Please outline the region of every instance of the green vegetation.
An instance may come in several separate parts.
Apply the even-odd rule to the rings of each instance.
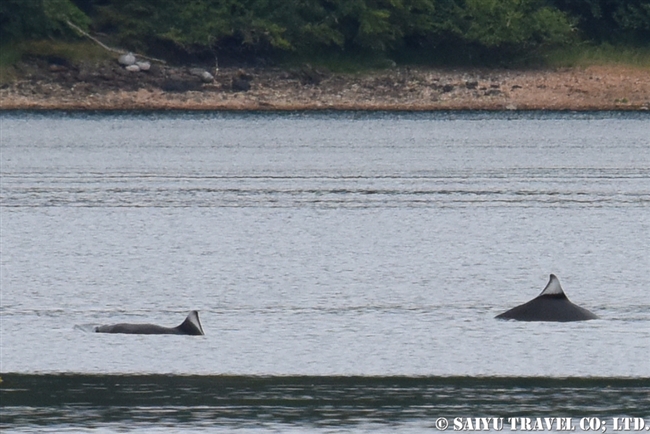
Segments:
[[[575,46],[565,47],[547,52],[544,57],[544,63],[552,66],[561,67],[585,67],[595,65],[623,64],[643,68],[650,68],[650,47],[644,48],[635,47],[617,46],[604,43],[599,45],[587,44],[583,44]]]
[[[444,44],[480,46],[489,49],[498,47],[512,53],[533,47],[562,44],[571,39],[572,25],[566,14],[550,6],[543,0],[253,0],[198,0],[191,2],[176,0],[112,0],[92,9],[96,26],[105,32],[112,31],[120,45],[141,50],[167,49],[186,52],[227,51],[274,55],[282,51],[300,55],[338,51],[365,53],[387,53],[407,47],[428,50]]]
[[[647,48],[650,44],[650,0],[552,0],[552,4],[560,10],[576,18],[577,26],[581,39],[598,44],[605,43],[620,45],[644,46]]]
[[[14,55],[45,58],[49,57],[56,58],[66,59],[72,62],[87,61],[95,61],[110,58],[111,56],[108,52],[97,45],[87,41],[76,41],[54,40],[48,39],[44,40],[24,41],[12,46],[13,50],[8,51]]]
[[[75,5],[71,0],[3,0],[0,4],[0,39],[4,47],[7,43],[46,38],[64,38],[72,35],[72,31],[65,21],[69,21],[86,30],[91,22],[90,18],[79,9]]]
[[[0,85],[10,82],[16,79],[17,75],[13,65],[17,63],[21,58],[21,53],[13,47],[9,46],[5,46],[0,49]]]
[[[111,54],[94,43],[87,41],[72,41],[45,39],[27,40],[5,45],[0,50],[0,84],[8,83],[16,79],[19,75],[14,66],[22,59],[39,58],[61,62],[77,63],[99,61],[111,58]]]
[[[341,70],[386,67],[394,62],[445,65],[509,65],[545,60],[553,64],[582,64],[590,62],[631,62],[642,66],[647,65],[650,46],[650,0],[190,0],[3,0],[0,4],[0,37],[2,42],[0,65],[13,63],[25,55],[88,56],[87,44],[69,45],[70,41],[78,41],[81,37],[69,24],[100,35],[109,44],[174,61],[214,61],[214,57],[244,61],[260,58],[277,63],[308,62]],[[38,46],[38,40],[56,41]]]

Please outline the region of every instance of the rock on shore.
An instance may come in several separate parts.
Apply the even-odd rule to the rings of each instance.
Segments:
[[[72,109],[121,110],[143,109],[160,110],[174,109],[191,110],[303,110],[324,109],[347,110],[581,110],[650,110],[650,70],[624,66],[599,66],[580,68],[528,70],[444,69],[401,67],[359,74],[338,74],[307,66],[299,69],[287,70],[273,68],[221,69],[215,74],[204,70],[211,78],[194,68],[163,66],[153,63],[148,70],[130,72],[117,62],[108,61],[96,64],[54,65],[43,60],[19,65],[20,80],[0,86],[1,109]]]

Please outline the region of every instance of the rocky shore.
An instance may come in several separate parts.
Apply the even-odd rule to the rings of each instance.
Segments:
[[[224,68],[213,70],[185,67],[174,67],[152,63],[145,68],[127,68],[113,59],[94,64],[72,65],[61,59],[33,61],[19,65],[17,73],[20,79],[0,86],[0,108],[4,110],[26,109],[43,110],[59,109],[66,110],[555,110],[650,110],[650,70],[624,66],[595,66],[584,68],[520,70],[438,69],[419,67],[397,67],[379,71],[354,74],[333,73],[306,65],[296,69],[258,68]]]

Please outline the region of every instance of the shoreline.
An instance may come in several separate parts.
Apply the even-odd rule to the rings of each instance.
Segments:
[[[369,107],[353,108],[297,106],[289,108],[252,108],[248,107],[240,108],[167,108],[152,107],[138,108],[93,108],[84,107],[74,108],[66,107],[44,108],[8,108],[0,107],[0,114],[24,112],[31,113],[93,113],[172,113],[176,112],[199,113],[299,113],[303,112],[320,113],[425,113],[460,113],[464,112],[505,113],[614,113],[643,113],[650,112],[650,109],[644,107],[638,108],[541,108],[518,108],[514,109],[502,108],[421,108],[414,109],[408,108],[379,108]]]
[[[101,64],[86,66],[36,64],[24,66],[24,78],[2,86],[0,90],[0,110],[121,111],[445,111],[517,111],[650,111],[650,70],[618,65],[574,68],[528,70],[450,69],[415,67],[402,67],[356,74],[329,73],[309,67],[291,70],[271,68],[231,69],[219,70],[212,80],[206,83],[197,78],[193,69],[181,67],[155,67],[150,73],[125,71],[115,62],[108,61]]]

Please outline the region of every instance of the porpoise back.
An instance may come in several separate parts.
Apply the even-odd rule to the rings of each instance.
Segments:
[[[188,317],[178,326],[174,327],[165,327],[153,324],[138,324],[122,323],[111,325],[103,325],[95,328],[95,332],[102,333],[131,334],[152,334],[197,335],[204,335],[197,310],[189,311]]]
[[[528,302],[513,308],[497,316],[496,319],[511,319],[521,321],[538,321],[561,322],[581,321],[595,319],[599,318],[595,314],[583,308],[572,303],[565,294],[558,279],[554,274],[550,274],[550,279],[547,285],[539,296]]]

